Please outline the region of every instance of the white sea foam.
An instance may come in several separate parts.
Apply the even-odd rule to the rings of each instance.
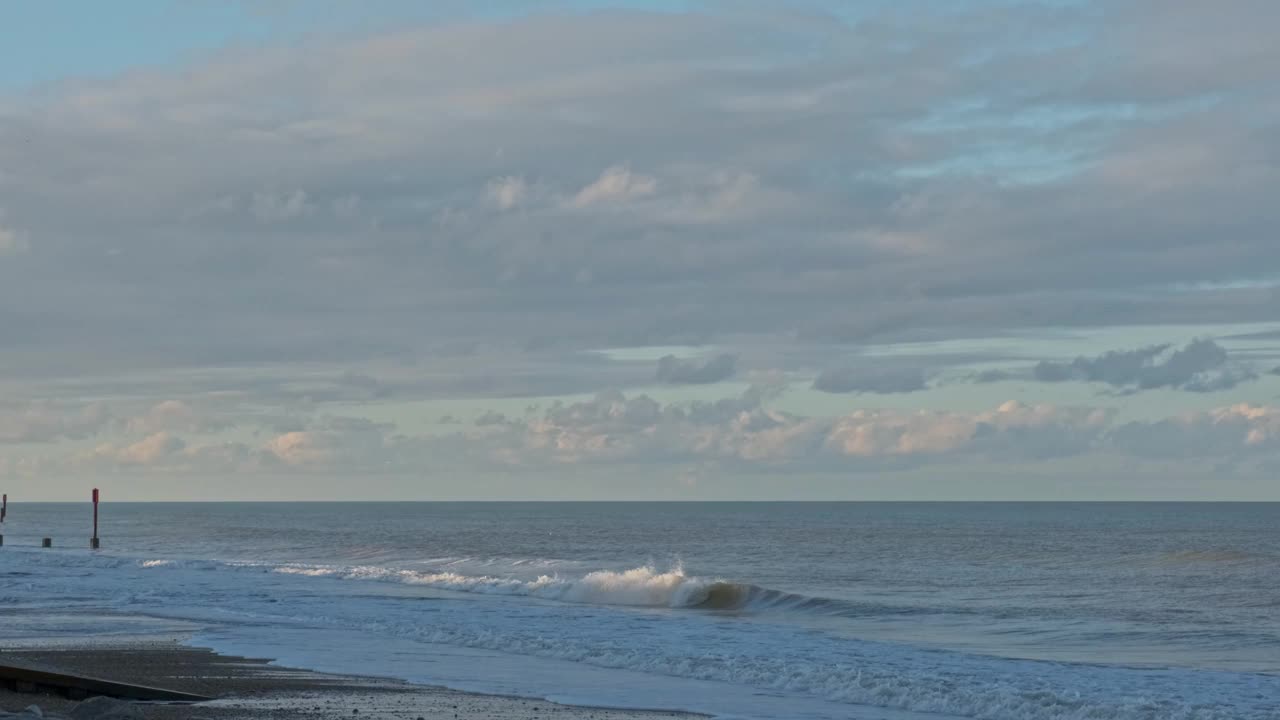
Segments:
[[[620,571],[597,570],[578,577],[563,577],[556,575],[541,575],[531,580],[483,575],[468,575],[451,571],[434,572],[383,566],[364,566],[346,567],[287,564],[270,568],[274,573],[355,580],[386,581],[425,586],[443,590],[470,593],[527,596],[573,603],[654,607],[694,607],[707,601],[711,590],[718,586],[731,587],[728,583],[687,576],[680,564],[664,571],[648,565]],[[528,561],[520,565],[536,565],[539,561]]]

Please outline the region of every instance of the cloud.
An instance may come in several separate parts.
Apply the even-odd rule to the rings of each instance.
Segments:
[[[267,433],[265,439],[253,444],[237,440],[209,438],[193,441],[166,430],[156,431],[137,439],[110,440],[99,443],[91,450],[67,455],[45,454],[39,460],[49,472],[69,469],[113,471],[122,468],[193,475],[215,475],[224,473],[265,474],[350,471],[383,472],[391,462],[401,471],[409,469],[395,446],[404,441],[390,424],[378,423],[362,418],[338,416],[320,416],[299,422],[300,428]],[[133,422],[127,428],[134,432],[143,425]],[[205,430],[199,426],[192,426],[197,431]]]
[[[825,370],[814,381],[812,387],[817,390],[829,393],[876,393],[880,394],[907,393],[925,389],[927,380],[924,370],[919,368],[876,368],[870,369],[850,367]]]
[[[980,384],[985,384],[1008,381],[1019,377],[1010,371],[991,369],[974,373],[971,378],[973,382]]]
[[[38,400],[33,402],[0,404],[0,443],[50,443],[62,440],[76,440],[91,437],[110,425],[115,419],[108,407],[103,403],[75,404],[44,400]]]
[[[682,360],[672,355],[663,356],[658,362],[655,378],[660,382],[672,384],[708,384],[730,379],[735,374],[736,357],[730,354],[721,354],[703,362],[695,360]]]
[[[1012,328],[1177,321],[1244,321],[1276,317],[1274,225],[1278,114],[1261,73],[1280,52],[1257,33],[1277,11],[1265,3],[1211,17],[1194,4],[1142,1],[1081,7],[1034,3],[954,7],[943,13],[869,13],[856,24],[780,10],[576,13],[430,24],[219,53],[181,66],[84,79],[4,99],[0,123],[0,192],[21,214],[21,233],[4,223],[4,247],[38,236],[39,247],[0,267],[0,305],[9,348],[50,373],[36,355],[176,365],[327,359],[352,363],[421,352],[426,344],[545,336],[565,347],[743,335],[859,340],[935,334],[981,335]],[[1169,43],[1198,22],[1217,27],[1212,47]],[[1105,60],[1119,53],[1134,59],[1122,69]],[[155,333],[174,314],[185,322]]]
[[[151,434],[165,432],[201,433],[217,431],[229,427],[232,423],[225,419],[219,418],[207,413],[200,412],[188,402],[170,399],[157,403],[142,414],[123,421],[126,432]]]
[[[656,192],[658,185],[657,179],[650,176],[633,173],[627,166],[613,166],[605,170],[598,179],[583,188],[568,202],[571,207],[580,208],[610,203],[617,203],[651,196]]]
[[[30,245],[25,233],[8,226],[4,223],[6,212],[0,207],[0,255],[23,253],[30,249]]]
[[[1059,382],[1073,380],[1104,383],[1116,387],[1130,387],[1138,389],[1151,389],[1165,387],[1201,392],[1227,389],[1257,376],[1251,370],[1229,366],[1227,351],[1211,340],[1194,340],[1183,349],[1171,350],[1169,345],[1156,345],[1129,351],[1111,351],[1095,358],[1079,357],[1069,363],[1042,361],[1033,370],[1034,379],[1044,382]]]
[[[364,399],[372,399],[388,397],[395,393],[400,389],[382,382],[377,378],[368,374],[347,370],[338,378],[337,383],[342,389],[353,391]]]
[[[481,427],[506,424],[507,420],[504,414],[490,410],[480,415],[474,422],[477,427]]]
[[[331,437],[318,433],[306,431],[294,431],[281,434],[272,439],[266,444],[265,449],[272,456],[289,465],[310,465],[330,462],[333,458],[332,453],[334,444]]]
[[[1114,449],[1136,455],[1154,458],[1186,458],[1209,457],[1239,458],[1252,454],[1280,451],[1280,408],[1248,404],[1192,412],[1153,422],[1130,422],[1115,428],[1107,439]]]
[[[860,11],[858,22],[778,5],[700,4],[698,12],[563,12],[425,22],[228,49],[174,65],[76,79],[0,96],[0,196],[11,213],[0,219],[0,363],[9,382],[0,412],[0,441],[11,458],[53,463],[90,445],[108,445],[101,467],[316,473],[342,468],[407,468],[449,457],[520,462],[720,462],[788,468],[1105,452],[1151,459],[1162,441],[1208,457],[1267,451],[1241,441],[1266,423],[1233,415],[1113,427],[1074,410],[1036,405],[976,410],[866,410],[867,416],[803,417],[740,398],[700,406],[614,397],[523,416],[511,406],[652,383],[651,362],[600,360],[599,347],[694,344],[731,349],[753,367],[828,368],[832,342],[868,344],[1035,335],[1046,328],[1270,321],[1280,316],[1280,206],[1280,109],[1273,97],[1277,4],[1250,0],[1231,13],[1189,0],[1128,0],[1116,3],[956,3],[938,12]],[[1094,381],[1126,393],[1152,387],[1204,391],[1233,387],[1253,374],[1211,340],[1181,347],[1129,350],[978,378]],[[324,419],[324,413],[388,412],[362,404],[512,397],[481,425],[457,424],[441,437]],[[973,370],[968,360],[922,356],[886,369],[830,367],[814,385],[821,391],[902,392]],[[735,356],[660,361],[656,377],[675,386],[737,378]],[[1027,399],[1081,390],[1019,386]],[[454,405],[423,407],[422,418],[464,414]],[[928,405],[944,393],[890,399]],[[998,356],[986,368],[1029,361]],[[113,402],[90,410],[82,397]],[[1201,27],[1201,43],[1179,41]]]
[[[24,252],[29,249],[29,244],[25,237],[16,230],[2,226],[0,226],[0,256],[7,254]]]
[[[263,453],[244,443],[232,441],[194,443],[168,432],[157,432],[135,441],[109,442],[100,443],[90,450],[65,457],[49,456],[27,459],[28,465],[42,467],[44,472],[54,474],[85,471],[110,473],[123,472],[137,473],[158,472],[195,476],[216,475],[228,473],[254,473],[264,470]]]
[[[253,443],[214,437],[191,439],[166,430],[102,441],[82,452],[44,445],[2,454],[0,469],[11,474],[145,471],[200,476],[233,473],[249,476],[355,473],[371,475],[416,473],[431,467],[490,471],[578,466],[586,468],[646,468],[649,472],[694,466],[735,471],[829,473],[903,469],[945,463],[952,467],[1105,457],[1157,462],[1172,460],[1233,465],[1280,462],[1280,408],[1243,404],[1190,412],[1162,419],[1117,423],[1115,409],[1007,401],[989,409],[969,411],[884,408],[863,408],[837,416],[807,416],[774,408],[778,388],[752,387],[741,395],[713,401],[660,402],[648,396],[607,392],[585,401],[556,403],[515,416],[490,410],[472,425],[457,424],[425,434],[407,434],[395,425],[355,417],[319,415],[304,419],[291,428],[270,433],[264,425]]]
[[[1005,457],[1049,457],[1079,453],[1091,448],[1110,421],[1110,412],[1100,409],[1055,407],[1050,405],[1029,405],[1009,400],[993,410],[975,413],[928,411],[858,411],[835,421],[826,443],[843,455],[857,457],[902,456],[934,456],[962,451],[983,452]]]
[[[98,436],[120,434],[155,437],[175,432],[208,433],[230,427],[231,423],[210,413],[197,411],[191,404],[169,399],[155,404],[136,415],[125,413],[102,402],[84,403],[46,399],[23,402],[0,403],[0,444],[48,444],[89,439]]]
[[[392,445],[396,442],[395,425],[376,422],[364,418],[340,416],[325,416],[308,423],[305,429],[285,432],[271,438],[263,445],[261,458],[268,463],[278,462],[288,466],[333,469],[360,467],[381,469],[382,465],[394,457]]]
[[[315,211],[314,205],[309,202],[307,191],[300,189],[284,192],[259,191],[253,194],[250,201],[250,208],[253,215],[258,219],[264,222],[283,222],[308,215]],[[341,202],[340,198],[334,202]]]
[[[1103,409],[1067,408],[1006,402],[993,410],[973,413],[884,409],[864,410],[833,418],[799,416],[765,407],[762,391],[754,388],[740,397],[711,402],[661,404],[645,395],[602,394],[589,401],[554,405],[537,417],[486,423],[471,434],[456,436],[455,449],[466,447],[479,456],[504,465],[721,462],[763,467],[837,470],[886,463],[921,463],[948,456],[988,456],[999,459],[1055,457],[1083,453],[1099,445],[1107,430],[1113,413]]]
[[[128,465],[149,466],[159,464],[172,458],[182,452],[186,447],[186,443],[180,438],[165,432],[157,432],[139,441],[122,447],[106,444],[99,445],[93,452],[93,457],[98,460],[103,460],[120,465]]]
[[[509,176],[490,181],[486,187],[486,195],[498,208],[505,211],[513,209],[523,204],[529,195],[529,187],[524,178]]]
[[[644,395],[603,394],[584,402],[555,405],[536,417],[505,420],[451,436],[430,452],[460,453],[476,461],[523,468],[564,465],[648,465],[659,467],[712,463],[745,470],[836,472],[912,467],[940,463],[1012,463],[1074,458],[1118,457],[1144,461],[1189,460],[1218,463],[1257,458],[1280,460],[1280,408],[1240,404],[1154,420],[1117,423],[1114,409],[1005,402],[989,410],[969,411],[862,409],[837,417],[807,417],[766,408],[760,395],[750,392],[714,403],[660,403]]]

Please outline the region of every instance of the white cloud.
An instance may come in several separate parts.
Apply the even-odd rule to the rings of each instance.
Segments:
[[[826,446],[841,454],[856,457],[905,456],[931,456],[964,451],[987,452],[997,457],[1077,454],[1091,449],[1110,424],[1110,413],[1106,410],[1082,408],[1064,408],[1047,405],[1027,405],[1009,400],[993,410],[974,413],[935,411],[859,411],[836,420],[826,440]]]
[[[30,244],[25,233],[4,224],[5,214],[4,210],[0,207],[0,255],[24,253],[30,249]]]
[[[762,407],[760,396],[753,391],[741,397],[713,403],[661,404],[644,395],[603,394],[590,401],[554,406],[535,419],[492,422],[466,438],[478,448],[486,448],[494,460],[509,464],[613,462],[660,462],[722,461],[764,465],[839,468],[864,460],[925,461],[942,456],[968,454],[1010,459],[1080,454],[1094,449],[1108,433],[1112,412],[1102,409],[1068,408],[1007,402],[992,410],[974,413],[920,410],[868,409],[833,418],[799,416]]]
[[[516,208],[524,204],[530,193],[529,185],[523,177],[508,176],[491,180],[486,187],[486,198],[501,210],[506,211]]]
[[[330,438],[317,433],[305,431],[292,431],[277,436],[266,444],[265,449],[273,456],[286,464],[295,465],[309,465],[329,462],[332,458],[332,443]]]
[[[97,446],[92,453],[92,459],[120,465],[153,466],[167,462],[182,452],[186,447],[185,440],[166,432],[157,432],[138,441],[122,447],[107,443]]]
[[[320,417],[310,422],[305,429],[285,432],[270,438],[262,448],[264,460],[281,462],[288,466],[331,468],[347,467],[380,469],[395,458],[395,444],[398,440],[394,425],[374,422],[363,418],[345,417]]]
[[[584,187],[571,198],[568,204],[576,209],[605,204],[622,203],[655,195],[659,183],[655,177],[631,172],[629,167],[619,165],[608,168],[592,183]]]

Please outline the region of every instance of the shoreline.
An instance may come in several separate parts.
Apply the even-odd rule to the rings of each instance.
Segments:
[[[212,701],[188,704],[135,702],[145,720],[313,720],[360,717],[381,720],[428,720],[435,717],[452,717],[461,720],[520,720],[553,716],[570,720],[658,720],[662,718],[703,718],[708,716],[678,711],[624,709],[562,704],[543,699],[469,692],[384,678],[326,673],[277,665],[269,658],[252,658],[219,654],[209,649],[186,644],[189,638],[86,638],[73,643],[60,639],[46,645],[31,641],[0,651],[0,662],[34,663],[67,672],[120,682],[141,684],[214,697]],[[53,694],[16,692],[0,688],[0,712],[18,712],[34,704],[46,712],[65,716],[78,703]]]

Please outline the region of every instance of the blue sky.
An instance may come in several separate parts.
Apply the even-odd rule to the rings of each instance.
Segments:
[[[105,76],[134,69],[195,62],[209,53],[233,48],[270,45],[326,36],[349,35],[425,23],[512,19],[541,15],[635,10],[670,13],[726,11],[755,14],[776,9],[765,2],[717,2],[713,0],[475,0],[375,0],[370,2],[277,0],[220,2],[213,0],[124,0],[111,3],[83,3],[73,6],[55,3],[16,3],[3,8],[0,40],[12,57],[24,59],[0,68],[0,86],[8,90],[33,89],[68,79]],[[851,22],[893,4],[878,0],[831,2],[827,0],[795,0],[786,6],[791,13],[817,13]],[[984,3],[958,2],[944,4],[952,10],[976,4],[1006,5],[1005,0]]]
[[[1280,497],[1280,252],[1274,238],[1280,107],[1269,70],[1280,58],[1268,32],[1275,6],[1252,0],[1219,11],[1189,0],[913,2],[281,2],[160,2],[12,4],[0,16],[0,192],[0,486],[33,498],[78,497],[85,483],[112,484],[114,497],[138,499],[352,497],[351,476],[367,498],[1274,499]]]
[[[371,2],[268,0],[261,2],[218,2],[214,0],[124,0],[110,3],[16,3],[1,9],[0,41],[11,57],[23,59],[0,66],[0,87],[10,90],[36,89],[45,84],[72,79],[107,76],[129,70],[195,62],[207,54],[232,48],[296,42],[309,37],[366,32],[418,23],[481,18],[514,18],[542,12],[578,12],[624,7],[664,12],[682,12],[702,3],[655,0],[640,2],[591,2],[568,0],[486,0],[482,2],[389,0]]]

